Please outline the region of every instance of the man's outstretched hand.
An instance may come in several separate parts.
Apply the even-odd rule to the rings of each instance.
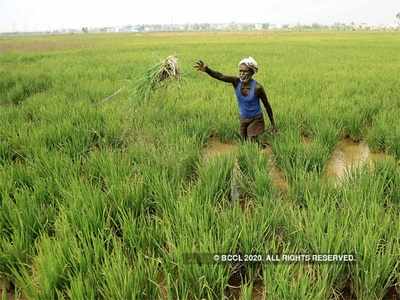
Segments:
[[[207,66],[203,61],[199,60],[194,64],[196,65],[193,65],[194,68],[199,71],[205,72]]]
[[[276,135],[278,132],[278,130],[276,126],[271,126],[273,127],[268,128],[267,132],[268,132],[273,135]]]

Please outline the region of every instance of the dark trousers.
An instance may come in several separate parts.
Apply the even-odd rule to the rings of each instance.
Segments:
[[[240,134],[243,139],[247,140],[248,138],[252,139],[256,139],[259,135],[263,133],[265,129],[265,125],[263,116],[262,114],[253,118],[246,118],[240,117]]]

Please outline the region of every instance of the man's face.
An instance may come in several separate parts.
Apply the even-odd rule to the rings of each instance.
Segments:
[[[253,74],[252,70],[246,65],[242,64],[239,67],[239,79],[243,82],[248,82],[251,78]]]

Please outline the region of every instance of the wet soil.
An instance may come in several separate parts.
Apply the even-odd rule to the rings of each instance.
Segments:
[[[272,180],[273,185],[280,191],[284,193],[288,192],[288,183],[283,172],[276,166],[273,156],[272,148],[270,147],[267,147],[261,151],[266,154],[268,158],[268,166],[269,174]]]
[[[211,137],[208,141],[206,146],[203,151],[203,157],[206,159],[212,158],[217,156],[234,152],[238,149],[238,145],[231,143],[224,143],[220,141],[217,137]]]
[[[386,159],[391,156],[383,153],[375,153],[371,152],[369,146],[363,141],[359,142],[355,142],[348,138],[342,140],[337,144],[335,149],[330,159],[328,160],[325,171],[325,175],[328,177],[334,177],[339,179],[343,179],[352,169],[360,167],[369,164],[371,167],[375,161]]]

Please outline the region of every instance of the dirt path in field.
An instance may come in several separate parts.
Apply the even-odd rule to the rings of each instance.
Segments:
[[[269,174],[272,180],[273,185],[277,188],[280,192],[285,193],[288,191],[288,183],[283,172],[277,167],[275,162],[274,159],[272,148],[268,145],[266,148],[261,151],[266,154],[268,158],[268,168]]]
[[[206,160],[220,155],[232,153],[236,151],[237,151],[239,146],[237,144],[229,143],[224,143],[220,141],[221,140],[214,136],[208,140],[207,145],[203,150],[203,156]]]
[[[327,163],[325,171],[325,176],[330,177],[334,177],[340,180],[344,178],[348,172],[355,168],[357,168],[369,164],[371,167],[375,161],[382,160],[392,157],[391,156],[383,153],[375,153],[371,152],[369,146],[363,141],[359,142],[355,142],[348,138],[342,140],[337,144],[335,149]]]

